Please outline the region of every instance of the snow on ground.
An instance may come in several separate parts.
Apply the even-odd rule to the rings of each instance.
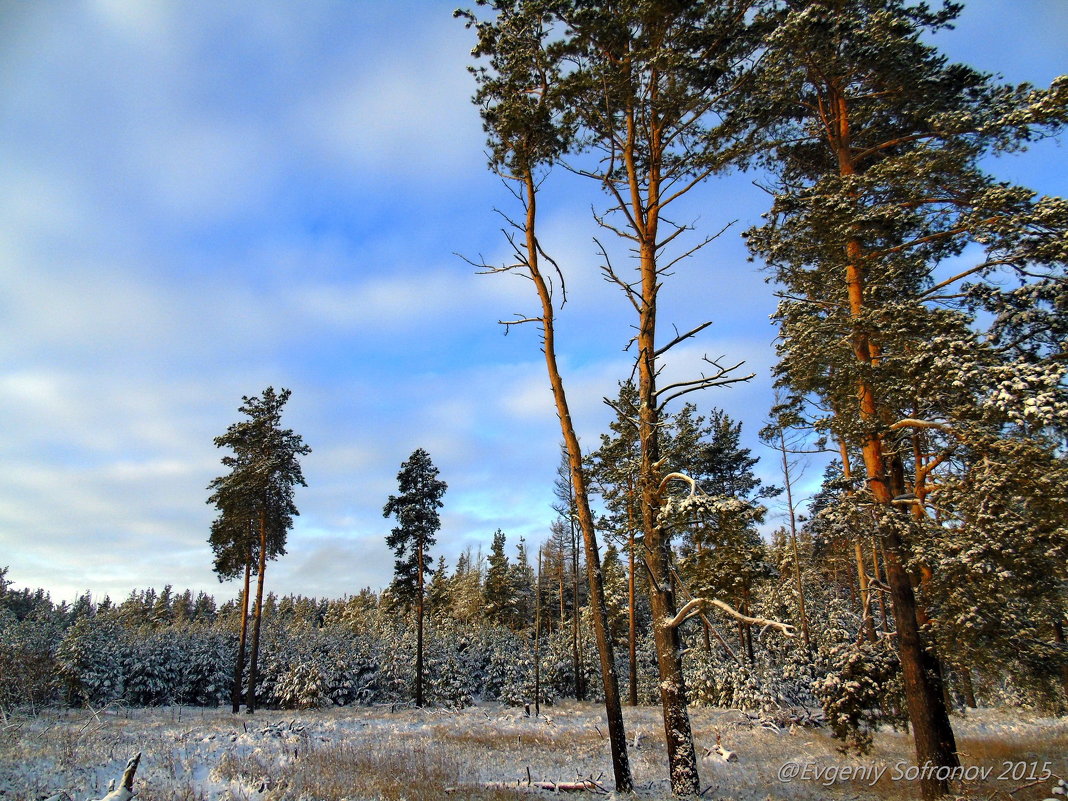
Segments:
[[[48,710],[36,716],[11,717],[0,728],[0,798],[39,801],[63,789],[74,801],[104,796],[108,780],[119,777],[128,757],[141,750],[143,755],[135,786],[142,801],[276,801],[300,798],[345,801],[451,798],[531,798],[548,793],[523,789],[486,789],[488,783],[535,781],[595,778],[611,790],[611,764],[602,709],[593,704],[565,703],[545,709],[541,718],[525,717],[522,711],[489,703],[462,710],[351,707],[305,712],[259,711],[254,716],[230,714],[228,709],[179,708],[80,710]],[[918,783],[909,780],[911,741],[903,732],[879,732],[873,753],[862,757],[841,755],[824,729],[772,730],[752,727],[737,710],[693,709],[692,720],[700,755],[719,741],[739,757],[728,764],[713,755],[700,760],[705,797],[723,799],[906,799],[918,797]],[[1046,798],[1053,778],[1032,782],[1046,774],[1068,778],[1068,719],[1039,718],[1014,710],[978,710],[954,721],[964,767],[973,775],[990,768],[985,780],[956,784],[960,797],[1026,800]],[[661,721],[658,707],[624,710],[638,799],[653,801],[669,798]]]

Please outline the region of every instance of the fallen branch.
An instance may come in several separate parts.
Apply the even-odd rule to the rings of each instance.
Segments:
[[[610,795],[609,791],[598,781],[591,778],[567,782],[539,781],[532,781],[528,778],[527,780],[484,782],[477,786],[483,789],[498,790],[543,790],[553,792],[591,792],[604,795]],[[469,792],[471,785],[466,785],[445,787],[444,791],[448,794]]]
[[[118,788],[114,788],[114,780],[110,783],[109,788],[110,792],[99,801],[128,801],[134,796],[133,787],[133,781],[141,756],[140,752],[133,757],[128,761],[122,777],[121,784]]]
[[[535,788],[555,792],[577,792],[588,791],[600,794],[608,795],[609,793],[605,787],[599,783],[591,779],[572,782],[560,782],[560,783],[548,781],[538,782],[534,782],[531,786]]]
[[[723,762],[738,762],[738,757],[736,753],[727,749],[721,745],[718,744],[713,747],[705,749],[705,757],[718,756]]]

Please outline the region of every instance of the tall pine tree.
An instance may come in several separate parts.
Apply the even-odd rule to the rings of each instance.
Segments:
[[[439,509],[443,506],[442,498],[447,488],[446,483],[438,478],[438,470],[433,464],[428,453],[420,447],[402,465],[397,477],[399,494],[390,496],[383,510],[383,517],[395,516],[397,523],[387,538],[387,543],[395,553],[395,574],[391,589],[399,600],[414,607],[417,627],[415,702],[421,708],[424,702],[423,687],[424,679],[423,662],[425,594],[425,578],[432,574],[432,559],[427,550],[436,543],[436,533],[440,527]]]
[[[952,21],[962,6],[947,2],[939,9],[900,0],[774,0],[755,21],[769,32],[766,50],[748,87],[751,95],[733,111],[762,144],[763,163],[777,178],[769,224],[749,234],[752,250],[769,264],[784,291],[777,315],[780,328],[778,381],[807,404],[811,423],[844,444],[843,454],[859,453],[865,487],[844,497],[848,504],[862,507],[883,547],[917,763],[950,767],[959,763],[943,696],[940,665],[923,627],[931,619],[924,598],[935,564],[920,562],[918,587],[907,570],[923,531],[934,527],[927,511],[933,473],[968,453],[967,444],[999,439],[1005,432],[990,401],[1003,393],[1028,408],[1026,397],[1035,389],[1063,386],[1063,364],[1028,362],[976,334],[974,318],[958,302],[971,296],[1006,302],[1028,296],[976,291],[960,284],[965,278],[980,286],[995,270],[1015,272],[1036,292],[1063,285],[1064,235],[1068,214],[1064,202],[997,182],[979,164],[986,155],[1018,147],[1065,121],[1068,81],[1048,91],[1002,86],[967,66],[948,63],[923,37]],[[945,793],[948,783],[929,776],[921,782],[925,799]],[[973,242],[981,255],[962,272],[958,266]]]
[[[281,427],[282,410],[291,395],[287,388],[277,392],[270,385],[257,397],[244,396],[239,411],[248,418],[229,426],[225,434],[215,438],[216,447],[231,449],[233,454],[223,457],[222,462],[231,472],[213,480],[209,486],[212,493],[208,500],[219,509],[220,515],[212,529],[212,544],[216,554],[216,570],[222,578],[235,574],[243,559],[247,577],[254,553],[258,557],[257,588],[253,617],[252,649],[246,709],[251,715],[256,705],[256,688],[266,560],[285,554],[285,541],[294,516],[299,514],[294,502],[295,485],[306,486],[298,457],[309,454],[311,450],[295,432]],[[235,675],[235,708],[242,661],[239,657]],[[242,598],[247,610],[248,578]]]

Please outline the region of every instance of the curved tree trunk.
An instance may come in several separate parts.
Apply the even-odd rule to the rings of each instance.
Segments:
[[[579,526],[584,542],[592,617],[599,654],[616,791],[629,794],[633,790],[623,718],[611,640],[609,636],[603,581],[594,524],[582,462],[582,452],[570,414],[562,377],[559,371],[555,350],[554,310],[549,288],[539,267],[539,247],[535,235],[536,213],[536,186],[532,175],[528,171],[523,177],[526,206],[525,238],[527,267],[538,292],[542,315],[540,319],[543,337],[543,350],[555,404],[568,456],[569,469]]]

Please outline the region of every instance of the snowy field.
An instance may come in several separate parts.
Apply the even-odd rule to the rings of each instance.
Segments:
[[[109,780],[120,777],[128,756],[144,753],[134,786],[142,801],[269,801],[285,799],[339,800],[466,798],[502,799],[548,797],[548,791],[485,786],[497,782],[557,781],[592,779],[611,789],[611,765],[601,709],[591,704],[563,703],[539,718],[524,718],[522,711],[489,703],[459,711],[350,707],[304,712],[259,711],[255,716],[231,715],[227,709],[171,708],[46,711],[38,716],[0,718],[0,798],[39,801],[63,790],[72,801],[103,797]],[[692,718],[700,754],[719,742],[739,757],[728,764],[712,754],[701,758],[701,778],[707,799],[908,799],[918,797],[918,783],[909,780],[911,745],[906,735],[888,730],[877,735],[873,753],[863,757],[842,756],[824,729],[773,730],[750,726],[740,712],[694,708]],[[978,710],[954,721],[964,766],[972,776],[986,775],[957,785],[960,797],[1022,801],[1047,797],[1054,781],[1044,774],[1068,778],[1068,719],[1040,718],[1009,710]],[[625,709],[632,765],[640,799],[667,799],[666,764],[658,708]],[[600,797],[596,789],[570,797]]]

